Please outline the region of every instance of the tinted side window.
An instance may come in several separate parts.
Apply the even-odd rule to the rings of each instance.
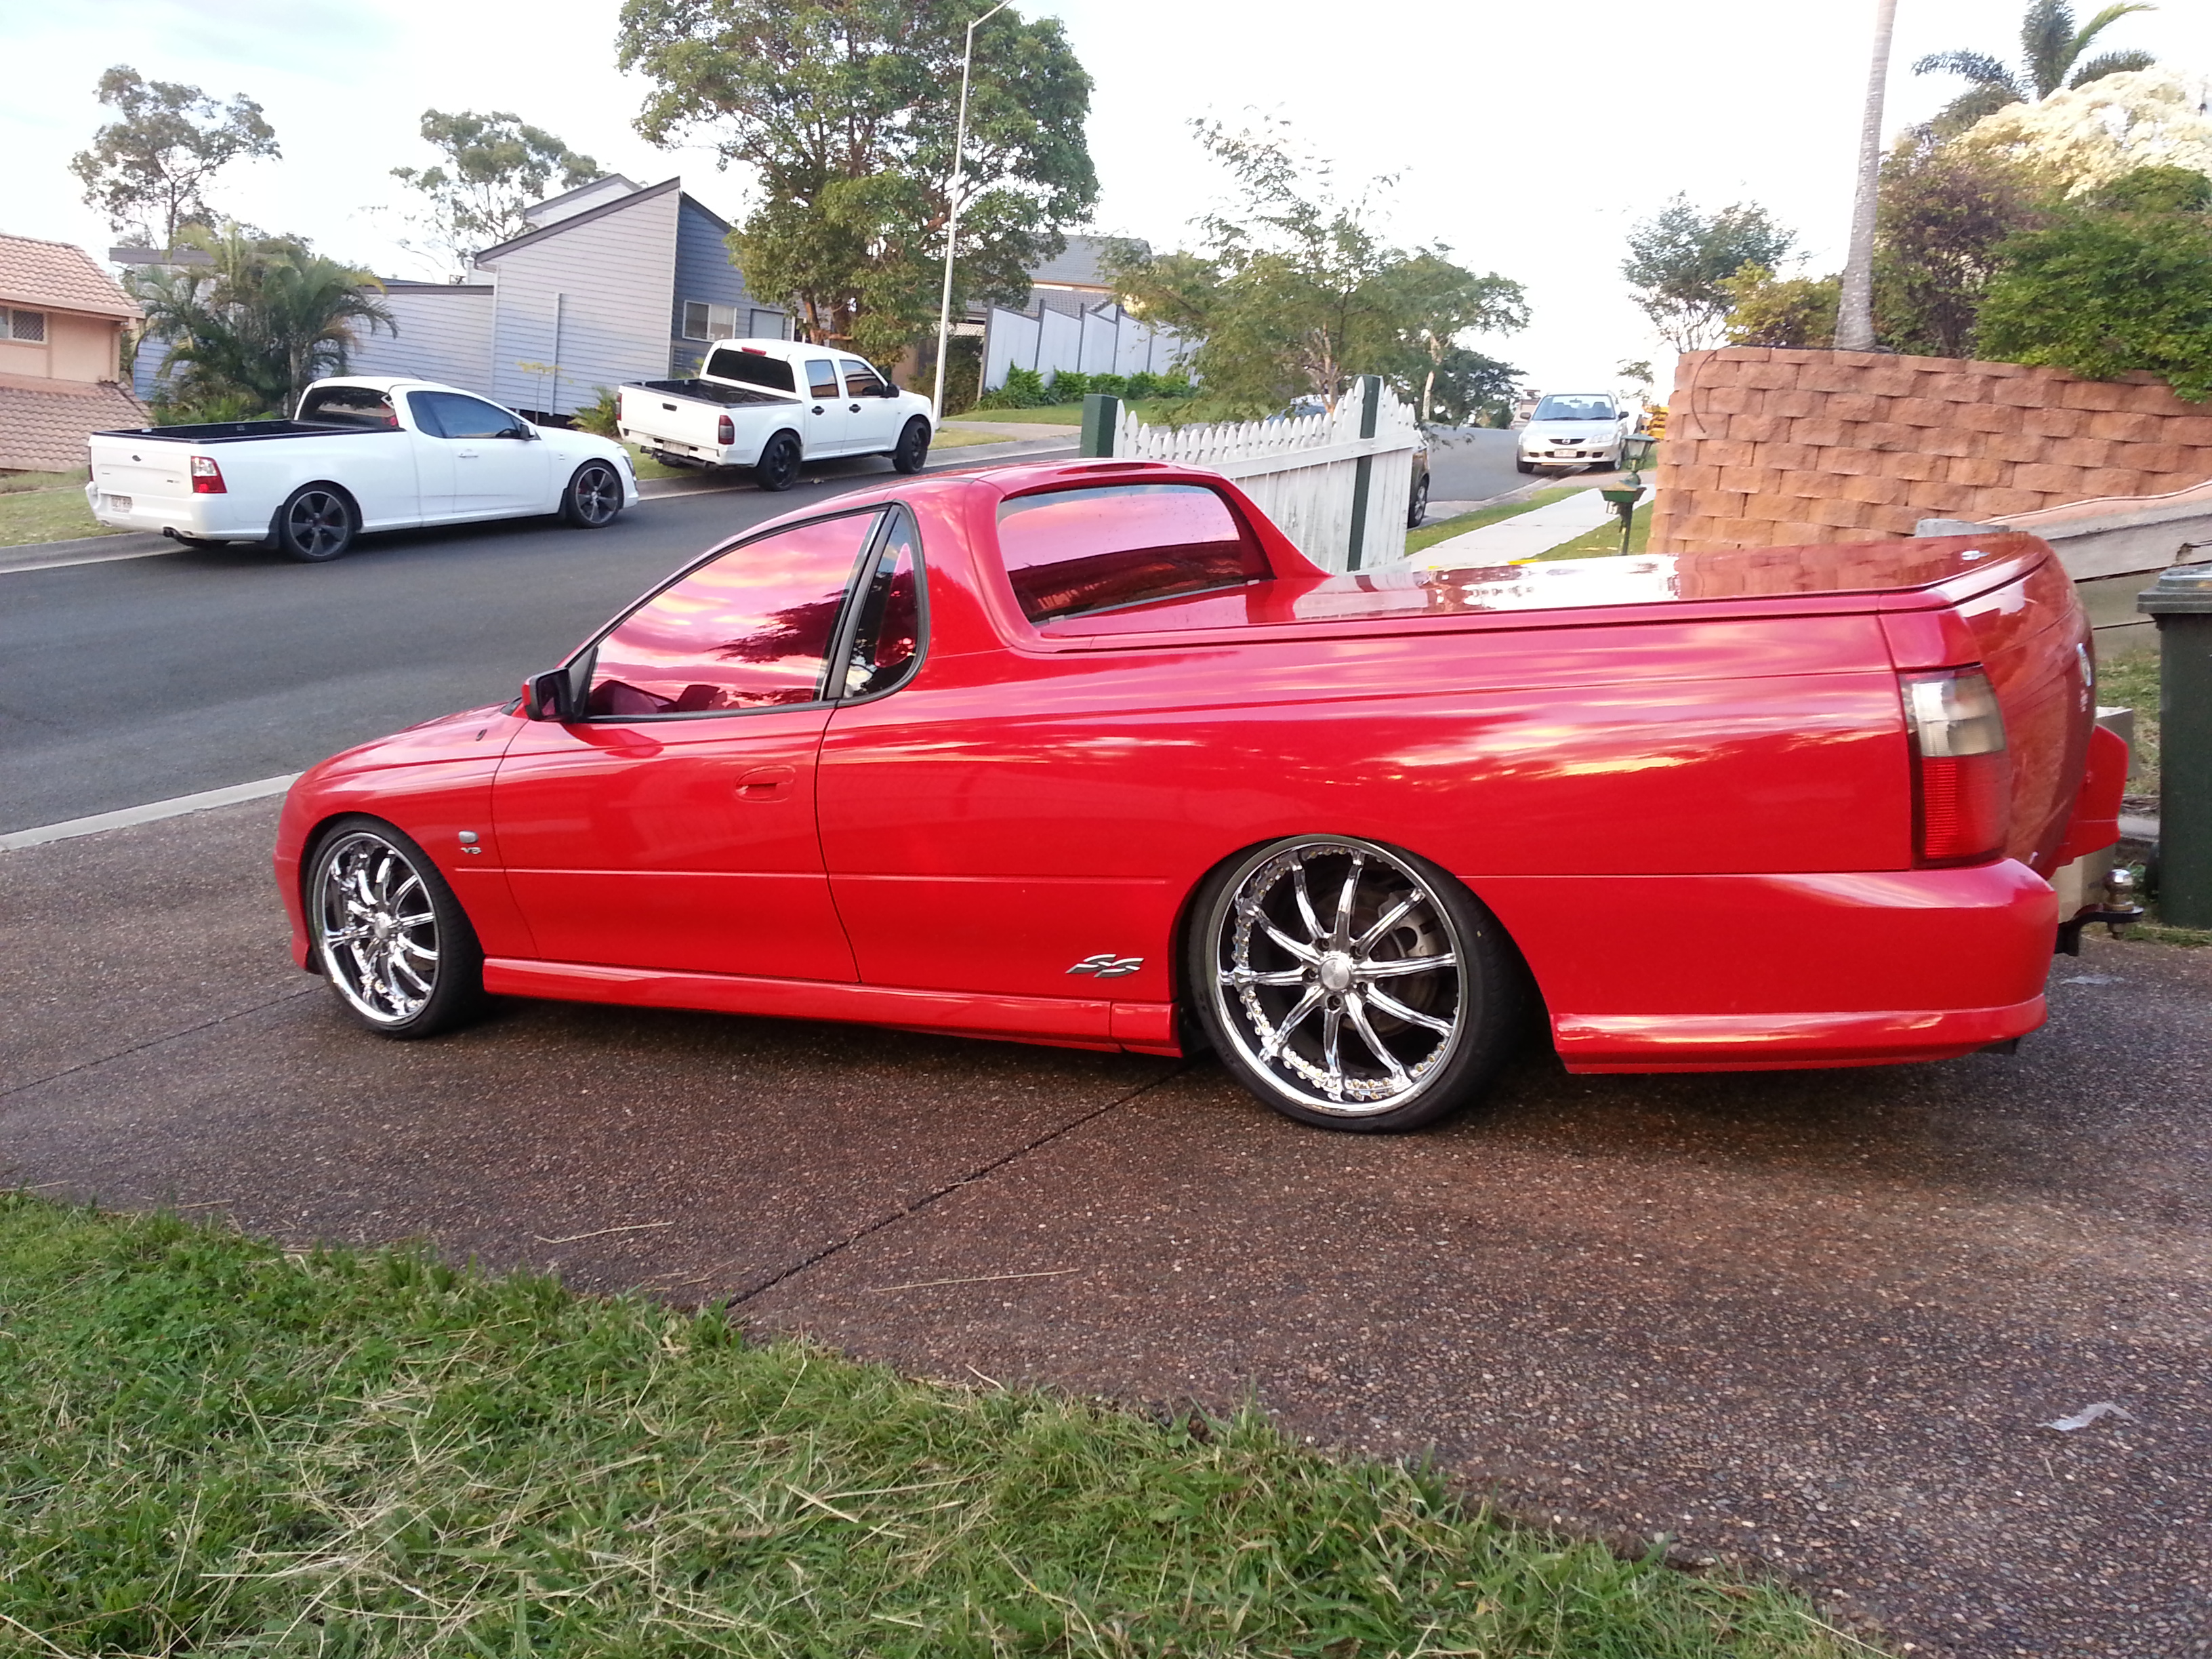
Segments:
[[[445,392],[410,394],[410,407],[419,412],[425,401],[430,405],[438,434],[449,439],[485,439],[497,437],[519,428],[522,423],[512,413],[477,398]]]
[[[1219,495],[1201,485],[1131,484],[1075,489],[1010,499],[1000,506],[999,532],[1003,563],[1024,615],[1034,623],[1266,579],[1270,574],[1263,555]]]
[[[841,361],[840,366],[842,370],[848,395],[854,398],[883,396],[887,389],[882,379],[871,365],[847,358]]]
[[[297,419],[305,423],[383,429],[397,428],[399,422],[388,396],[372,388],[334,386],[313,389],[303,397]]]
[[[434,394],[417,392],[406,394],[411,417],[416,428],[426,435],[441,437],[447,435],[440,423]]]
[[[710,353],[705,372],[711,376],[787,392],[795,392],[795,380],[789,362],[732,349],[724,349]]]
[[[806,366],[812,396],[818,399],[835,399],[840,396],[837,377],[832,362],[826,360],[809,360]]]
[[[645,602],[603,637],[596,650],[586,712],[599,719],[726,712],[812,702],[825,696],[829,656],[839,614],[860,554],[878,523],[878,513],[860,513],[803,526],[740,546],[690,573]]]
[[[843,693],[848,698],[872,695],[891,689],[908,675],[920,651],[922,625],[919,545],[912,517],[899,508],[866,575],[847,665]]]

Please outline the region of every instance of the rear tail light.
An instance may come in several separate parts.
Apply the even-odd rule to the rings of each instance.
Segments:
[[[735,437],[733,421],[730,416],[724,414],[719,417],[717,429],[717,441],[720,445],[726,447],[734,444]]]
[[[227,488],[218,465],[213,458],[197,456],[191,459],[189,466],[193,493],[202,495],[227,494]]]
[[[2009,762],[2002,711],[1988,678],[1979,669],[1905,675],[1900,684],[1915,765],[1915,861],[1923,866],[1982,862],[2000,854],[2008,834],[2010,787]]]

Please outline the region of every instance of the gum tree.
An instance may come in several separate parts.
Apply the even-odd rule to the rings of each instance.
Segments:
[[[259,104],[240,94],[223,106],[193,85],[146,80],[129,65],[115,65],[102,74],[97,86],[98,101],[116,112],[118,118],[98,130],[89,148],[71,158],[70,169],[85,186],[82,200],[106,216],[116,233],[142,238],[145,246],[174,246],[184,227],[208,224],[212,217],[204,191],[217,172],[236,160],[279,156],[281,149]]]
[[[432,256],[465,272],[471,253],[522,234],[529,228],[522,211],[546,196],[580,186],[603,175],[594,158],[574,152],[553,133],[526,125],[511,112],[441,112],[425,109],[418,125],[421,139],[441,153],[443,160],[425,168],[392,168],[392,175],[418,193],[424,203],[413,217]]]

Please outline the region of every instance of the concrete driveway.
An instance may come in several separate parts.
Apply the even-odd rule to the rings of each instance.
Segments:
[[[0,856],[0,1179],[126,1207],[171,1202],[293,1241],[430,1238],[451,1255],[554,1269],[579,1287],[736,1299],[742,1316],[931,1376],[1040,1381],[1130,1399],[1226,1405],[1251,1395],[1316,1440],[1389,1456],[1425,1454],[1526,1516],[1796,1575],[1843,1621],[1864,1618],[1918,1653],[2173,1656],[2212,1651],[2212,1393],[2203,1363],[2212,1302],[2212,953],[2099,942],[2054,969],[2052,1025],[2021,1052],[1913,1069],[1670,1079],[1573,1079],[1534,1056],[1510,1073],[1491,1112],[1417,1138],[1374,1139],[1309,1132],[1267,1114],[1210,1066],[731,1018],[520,1003],[447,1042],[394,1044],[358,1033],[287,959],[266,861],[276,803],[264,801]],[[2127,1409],[2072,1434],[2041,1425],[2101,1400]]]

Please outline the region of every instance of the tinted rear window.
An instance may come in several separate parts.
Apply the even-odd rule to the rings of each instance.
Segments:
[[[708,375],[789,393],[795,392],[795,381],[790,364],[782,360],[730,349],[721,349],[710,353],[705,371]]]
[[[1080,489],[1015,498],[1001,503],[999,532],[1003,564],[1024,616],[1036,623],[1247,583],[1270,575],[1265,557],[1220,495],[1203,486],[1182,484],[1129,484]]]
[[[312,389],[303,398],[297,419],[305,423],[383,429],[397,428],[398,422],[389,397],[371,388],[333,386]]]

